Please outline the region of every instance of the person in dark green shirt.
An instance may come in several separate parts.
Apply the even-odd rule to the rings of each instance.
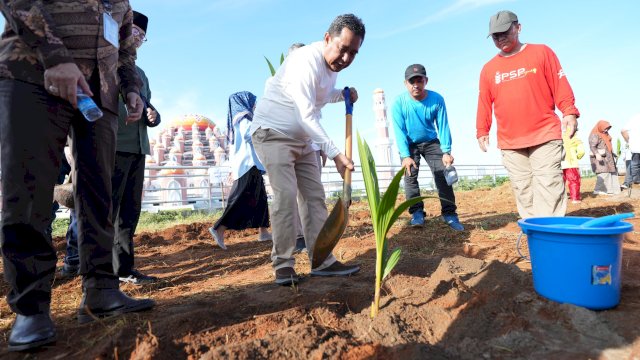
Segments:
[[[121,282],[126,282],[138,285],[156,282],[158,278],[140,273],[134,266],[134,249],[133,238],[141,211],[145,164],[145,156],[151,153],[147,131],[147,127],[156,127],[160,122],[160,116],[150,102],[151,96],[148,79],[142,69],[136,66],[139,75],[142,81],[140,93],[146,108],[139,122],[127,122],[127,110],[124,103],[120,98],[115,167],[112,178],[113,220],[115,231],[113,251],[113,262],[114,272],[119,278]],[[134,11],[133,28],[133,35],[138,50],[146,40],[146,34],[148,19],[144,14]]]

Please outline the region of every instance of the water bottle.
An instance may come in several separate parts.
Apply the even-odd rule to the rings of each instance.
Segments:
[[[89,122],[94,122],[103,116],[103,113],[90,96],[84,93],[82,89],[78,85],[77,90],[77,105],[79,110]]]
[[[458,180],[457,172],[454,166],[450,165],[451,166],[446,167],[444,171],[444,173],[445,179],[448,185],[450,186],[457,182]]]

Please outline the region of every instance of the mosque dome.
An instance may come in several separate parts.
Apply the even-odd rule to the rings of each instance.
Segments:
[[[179,116],[173,119],[170,125],[174,127],[184,129],[182,130],[192,131],[193,125],[197,125],[197,126],[200,131],[204,131],[208,128],[215,128],[216,124],[210,119],[202,115],[194,114],[185,115]]]
[[[185,174],[185,171],[182,169],[162,169],[159,174],[162,175],[166,176],[169,175],[181,175]]]
[[[172,161],[167,162],[164,166],[166,167],[158,173],[165,176],[170,175],[181,175],[185,174],[185,170],[184,169],[176,168],[167,168],[167,167],[178,166],[177,162],[176,162],[172,160]]]
[[[205,155],[204,155],[200,152],[198,152],[193,155],[193,160],[205,161],[207,160]]]

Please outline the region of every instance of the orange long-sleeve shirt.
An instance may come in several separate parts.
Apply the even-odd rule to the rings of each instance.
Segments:
[[[489,134],[492,123],[492,115],[494,111],[497,124],[498,149],[521,149],[541,144],[553,140],[561,139],[561,125],[559,117],[555,112],[556,106],[564,115],[580,115],[575,105],[574,95],[566,76],[555,53],[546,45],[534,44],[527,44],[523,50],[517,54],[507,57],[497,55],[486,64],[481,71],[476,125],[478,138]]]

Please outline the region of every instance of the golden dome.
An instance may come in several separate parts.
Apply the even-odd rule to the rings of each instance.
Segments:
[[[160,175],[181,175],[185,173],[186,172],[182,169],[164,169],[159,172]]]
[[[204,131],[208,128],[215,128],[215,123],[207,117],[201,115],[195,114],[189,114],[177,117],[173,119],[170,125],[177,128],[181,128],[184,130],[191,131],[194,124],[197,125],[200,131]]]

